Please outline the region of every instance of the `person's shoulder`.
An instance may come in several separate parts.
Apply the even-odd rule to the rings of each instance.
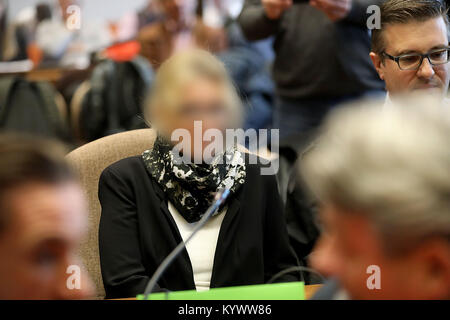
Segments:
[[[143,172],[145,172],[145,166],[142,159],[142,156],[134,156],[122,159],[113,163],[104,169],[102,176],[111,175],[111,174],[121,178],[130,177],[138,175],[142,175]]]

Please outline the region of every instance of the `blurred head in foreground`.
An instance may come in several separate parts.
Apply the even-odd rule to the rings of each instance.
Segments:
[[[352,107],[340,109],[329,117],[316,146],[306,154],[301,169],[307,185],[321,203],[320,217],[324,227],[324,231],[311,257],[311,264],[325,275],[337,278],[352,299],[450,299],[450,113],[434,99],[417,97],[387,109],[375,104],[367,103],[361,107]]]
[[[435,0],[388,0],[380,6],[381,25],[379,29],[372,30],[372,51],[370,55],[376,69],[381,79],[385,81],[387,90],[392,98],[398,94],[418,90],[436,94],[442,97],[447,93],[450,78],[449,67],[449,45],[448,41],[449,33],[449,23],[447,15],[447,10],[443,1]]]
[[[76,251],[86,228],[86,208],[83,194],[73,174],[64,161],[63,154],[59,147],[44,141],[15,136],[3,135],[0,138],[0,299],[82,299],[91,294],[92,286],[86,274],[82,272],[82,266],[76,255]]]

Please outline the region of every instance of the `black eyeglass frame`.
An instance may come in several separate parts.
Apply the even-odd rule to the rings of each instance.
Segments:
[[[450,47],[449,46],[445,47],[432,50],[424,54],[416,53],[408,53],[397,56],[394,56],[390,55],[384,51],[381,54],[392,60],[396,62],[400,70],[418,70],[421,66],[423,62],[424,58],[427,58],[430,64],[430,65],[435,66],[443,65],[449,62],[450,62]],[[418,56],[422,57],[417,67],[404,69],[400,65],[400,59],[404,57],[408,57],[409,56]],[[438,64],[431,62],[430,55],[437,52],[438,52],[442,50],[447,50],[447,61]]]

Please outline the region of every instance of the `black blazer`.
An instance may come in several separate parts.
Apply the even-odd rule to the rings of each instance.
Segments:
[[[99,244],[102,275],[107,298],[119,298],[132,297],[143,292],[149,279],[163,260],[182,240],[180,233],[167,206],[168,202],[164,193],[155,180],[148,173],[140,156],[122,160],[105,169],[100,178],[99,187],[99,198],[102,208],[99,231]],[[246,183],[232,196],[228,199],[228,208],[221,227],[215,254],[210,287],[238,286],[265,283],[274,275],[280,271],[296,265],[297,260],[289,245],[284,216],[274,176],[260,176],[260,165],[247,165]],[[166,271],[158,282],[158,289],[174,291],[195,289],[192,266],[187,251],[185,250]],[[290,274],[279,278],[277,282],[298,280],[298,274]]]

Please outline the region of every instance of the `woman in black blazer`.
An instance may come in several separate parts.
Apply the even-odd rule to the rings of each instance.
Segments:
[[[262,284],[279,272],[296,264],[296,258],[289,245],[285,222],[274,175],[261,175],[261,165],[251,163],[235,146],[214,152],[208,162],[201,148],[202,162],[197,164],[179,163],[173,156],[173,143],[167,139],[176,128],[183,128],[185,132],[194,133],[193,120],[202,120],[203,129],[218,128],[222,131],[235,125],[230,120],[238,117],[238,98],[230,83],[224,67],[217,59],[204,51],[192,50],[174,56],[161,66],[156,78],[149,104],[150,117],[159,134],[153,148],[142,155],[125,159],[110,166],[102,173],[99,184],[99,197],[102,208],[99,233],[101,268],[107,298],[132,297],[143,292],[151,276],[164,259],[189,233],[212,202],[214,195],[219,189],[227,188],[232,191],[224,206],[220,208],[182,253],[165,272],[158,282],[158,290],[204,290],[217,287]],[[277,281],[298,281],[297,273],[280,277]],[[196,149],[191,148],[193,158],[200,153]],[[171,105],[171,99],[178,95],[177,102]],[[183,156],[188,154],[183,148]]]

